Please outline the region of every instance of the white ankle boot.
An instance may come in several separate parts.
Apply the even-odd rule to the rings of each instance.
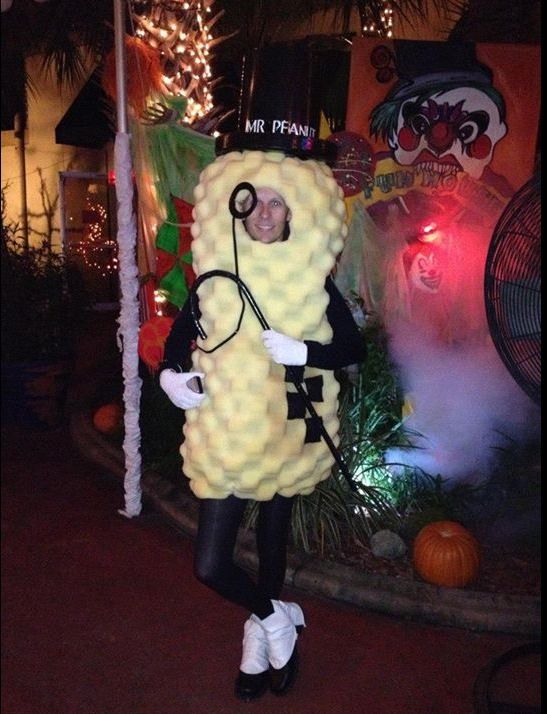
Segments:
[[[252,613],[244,625],[243,649],[240,670],[247,674],[259,674],[267,671],[269,667],[269,663],[267,651],[267,640],[259,618]]]
[[[295,603],[289,603],[277,600],[271,600],[275,612],[262,620],[259,620],[267,642],[267,658],[272,667],[277,670],[283,668],[292,656],[298,635],[296,629],[305,626],[304,616],[300,606]]]
[[[259,619],[253,613],[244,625],[243,650],[241,663],[235,683],[234,690],[236,697],[244,701],[249,701],[259,698],[267,689],[269,678],[269,662],[267,654],[267,640]]]

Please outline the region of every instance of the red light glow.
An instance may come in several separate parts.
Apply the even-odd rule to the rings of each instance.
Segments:
[[[418,239],[423,242],[432,242],[438,238],[440,234],[439,231],[439,227],[437,223],[433,221],[429,221],[429,222],[422,225],[419,230]]]

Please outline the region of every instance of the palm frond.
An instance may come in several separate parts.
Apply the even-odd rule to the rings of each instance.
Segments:
[[[62,37],[63,42],[55,45],[46,53],[42,55],[41,68],[45,75],[53,75],[58,84],[63,84],[69,87],[76,87],[84,82],[88,70],[86,64],[84,52],[78,47],[73,42],[70,38]]]

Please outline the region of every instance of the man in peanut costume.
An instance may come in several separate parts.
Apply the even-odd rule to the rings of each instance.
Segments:
[[[296,641],[305,619],[299,604],[279,600],[285,576],[287,545],[294,497],[311,493],[317,484],[329,476],[334,459],[303,399],[288,379],[286,365],[296,375],[334,445],[338,443],[337,397],[339,388],[333,370],[363,360],[365,352],[363,340],[344,301],[330,277],[347,231],[342,193],[325,162],[277,150],[248,149],[223,151],[202,173],[195,194],[192,252],[194,270],[199,278],[210,271],[238,272],[272,329],[264,329],[248,305],[242,312],[243,298],[236,282],[218,277],[201,283],[199,290],[199,320],[207,337],[200,336],[189,302],[181,309],[166,343],[160,384],[174,404],[186,410],[182,453],[184,473],[200,502],[199,523],[195,554],[195,576],[225,598],[245,608],[249,615],[244,625],[243,654],[235,685],[235,695],[246,701],[260,697],[268,687],[275,695],[285,694],[295,682],[298,660]],[[256,532],[259,567],[257,582],[233,562],[233,554],[238,530],[249,498],[260,503]],[[255,202],[245,220],[232,221],[229,205],[234,186],[249,182],[255,190]],[[195,377],[201,380],[202,392],[195,391]],[[241,196],[241,205],[249,205],[249,196]],[[187,363],[192,342],[197,345]]]

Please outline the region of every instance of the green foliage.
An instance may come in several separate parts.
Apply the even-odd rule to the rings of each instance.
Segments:
[[[1,291],[2,346],[1,353],[2,361],[6,363],[65,357],[71,353],[75,334],[82,319],[82,312],[89,303],[78,268],[52,249],[47,240],[37,247],[29,247],[25,245],[19,225],[5,219],[4,189],[2,191]]]
[[[184,482],[181,474],[182,462],[179,450],[182,442],[182,429],[184,422],[184,411],[174,406],[160,387],[158,377],[143,369],[140,411],[141,451],[143,462],[146,468],[153,469],[179,486]]]
[[[453,520],[469,525],[474,506],[483,494],[483,486],[463,483],[452,485],[440,475],[433,476],[429,474],[409,469],[406,469],[403,475],[393,479],[391,489],[393,504],[401,515],[403,526],[402,535],[408,539],[413,539],[422,527],[432,522],[442,520]]]
[[[538,444],[531,443],[519,447],[515,444],[513,448],[500,450],[497,465],[487,479],[478,483],[452,482],[440,474],[432,475],[417,469],[406,468],[401,474],[380,481],[389,492],[392,504],[400,515],[401,523],[400,536],[411,541],[423,526],[438,520],[456,520],[472,530],[479,529],[484,532],[504,520],[515,520],[534,510],[541,497],[541,468],[530,468],[530,463],[534,463],[534,455],[539,448]],[[538,466],[540,462],[538,453],[535,457]]]
[[[355,480],[361,483],[381,483],[387,479],[389,473],[383,465],[383,453],[388,446],[405,443],[405,437],[402,427],[402,402],[399,392],[396,372],[389,359],[385,332],[379,326],[366,329],[364,336],[367,346],[367,358],[356,370],[348,371],[340,375],[341,386],[339,402],[341,452],[346,463]]]

